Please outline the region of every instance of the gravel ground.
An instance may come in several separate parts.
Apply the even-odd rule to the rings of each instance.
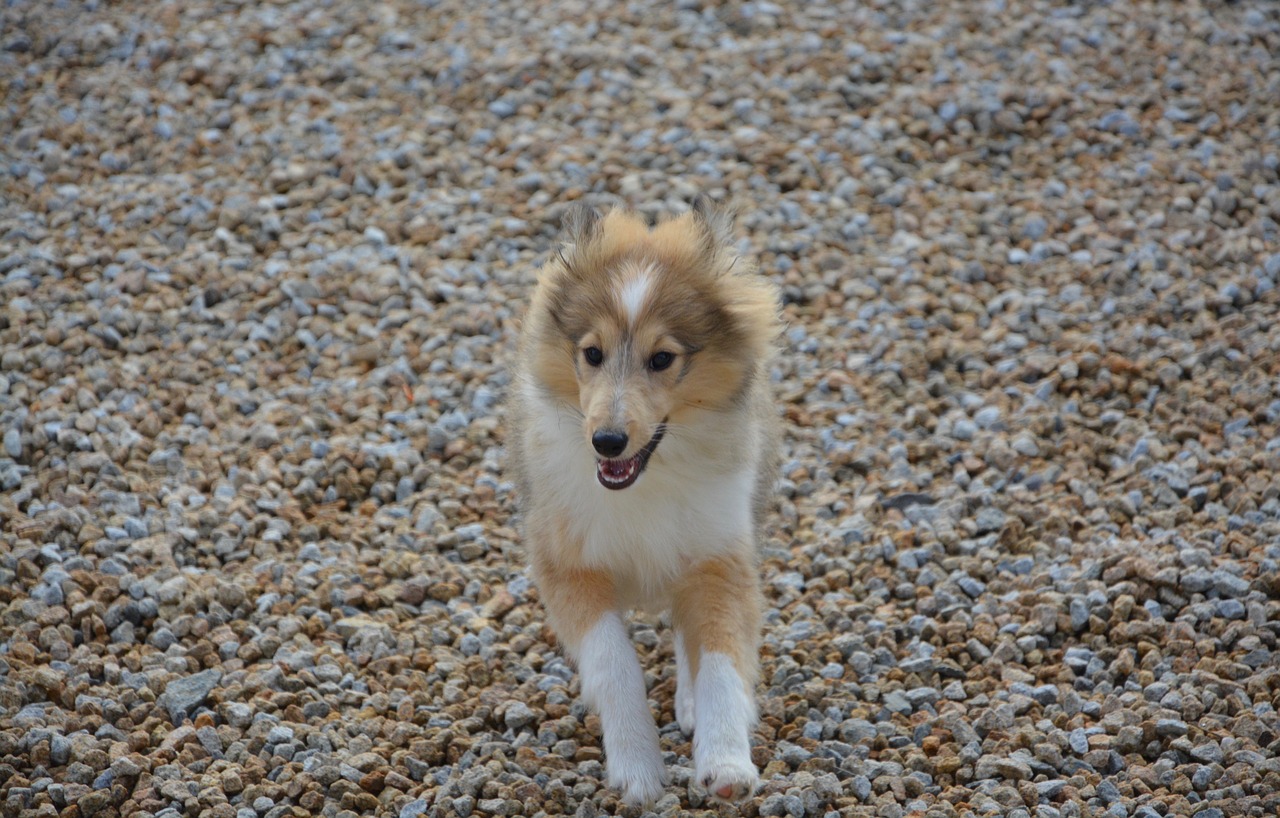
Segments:
[[[776,380],[789,427],[779,505],[762,568],[770,601],[756,751],[765,783],[744,816],[1266,816],[1280,809],[1280,321],[1280,9],[1273,3],[640,3],[226,2],[15,2],[0,7],[0,801],[4,816],[590,815],[625,811],[603,783],[598,720],[586,714],[523,571],[503,453],[506,370],[518,317],[566,203],[589,194],[668,211],[703,190],[739,205],[743,243],[784,288],[788,329]],[[689,784],[691,747],[675,727],[670,635],[659,621],[634,624],[674,784],[653,810],[663,816],[702,809]]]

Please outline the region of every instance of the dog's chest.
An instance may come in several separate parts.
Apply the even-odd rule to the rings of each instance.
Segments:
[[[584,564],[608,570],[637,597],[631,601],[638,606],[660,601],[667,586],[695,562],[749,545],[751,537],[750,497],[752,480],[749,474],[735,474],[691,483],[657,471],[645,474],[632,488],[602,496],[596,490],[594,499],[571,512],[569,527],[581,537]]]
[[[583,564],[612,572],[620,584],[635,589],[643,599],[632,600],[637,604],[653,602],[692,562],[751,546],[754,540],[751,504],[759,458],[752,456],[757,444],[751,432],[738,425],[738,442],[746,446],[731,458],[709,455],[704,434],[696,448],[681,438],[695,429],[669,433],[639,479],[630,487],[615,491],[604,488],[597,480],[594,456],[582,442],[578,426],[545,405],[545,411],[535,413],[525,455],[534,479],[535,502],[546,511],[552,511],[579,548]]]
[[[658,455],[632,487],[612,492],[598,484],[592,457],[574,457],[561,448],[564,458],[552,456],[545,461],[542,485],[545,500],[558,509],[567,530],[581,545],[583,562],[649,585],[671,579],[690,563],[745,546],[752,541],[751,497],[756,475],[750,467],[734,471],[708,471]]]

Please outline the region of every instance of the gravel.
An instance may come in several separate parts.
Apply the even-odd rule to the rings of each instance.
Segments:
[[[603,815],[623,809],[605,784],[599,736],[525,575],[504,452],[507,370],[519,317],[566,205],[585,197],[671,212],[703,190],[739,205],[742,245],[781,286],[788,329],[774,377],[789,430],[762,571],[769,600],[755,757],[764,781],[744,816],[1274,815],[1280,807],[1277,633],[1280,620],[1280,226],[1280,13],[1273,4],[1002,3],[639,3],[602,9],[575,3],[16,3],[0,8],[0,176],[0,807],[5,815],[286,816]],[[690,744],[675,726],[670,634],[642,616],[634,626],[673,784],[651,812],[666,816],[705,808],[690,780]]]

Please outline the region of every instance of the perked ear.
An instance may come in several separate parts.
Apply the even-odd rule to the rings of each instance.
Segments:
[[[578,202],[567,210],[562,218],[562,241],[569,244],[579,247],[589,242],[594,236],[598,230],[602,220],[602,215],[599,210],[585,202]]]
[[[733,242],[735,226],[735,214],[731,209],[718,207],[707,194],[699,194],[692,203],[692,211],[697,221],[705,230],[714,250],[730,248]]]

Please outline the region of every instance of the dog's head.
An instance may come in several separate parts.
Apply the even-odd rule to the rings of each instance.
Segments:
[[[695,413],[725,411],[741,400],[753,377],[767,376],[765,370],[778,324],[776,291],[729,244],[732,221],[700,198],[691,212],[662,222],[652,229],[632,213],[616,209],[605,214],[581,205],[566,215],[564,245],[542,271],[529,318],[533,373],[540,383],[560,400],[581,410],[583,441],[596,455],[598,482],[610,489],[624,489],[636,480],[658,448],[668,428],[688,423]]]

